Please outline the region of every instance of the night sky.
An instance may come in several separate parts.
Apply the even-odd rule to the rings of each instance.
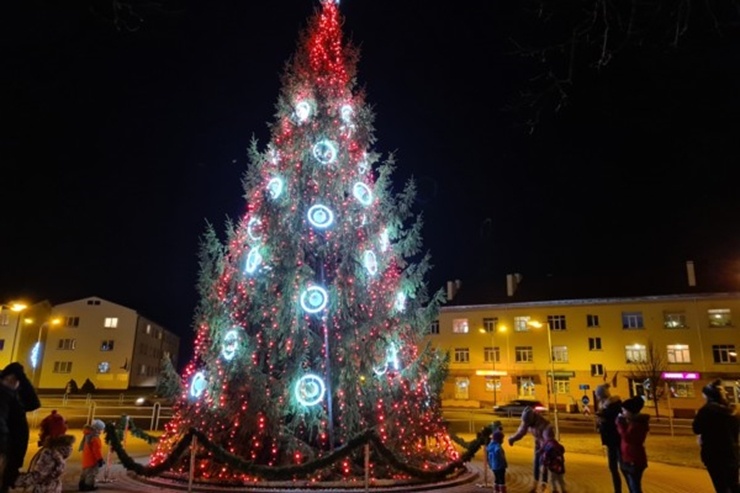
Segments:
[[[432,256],[431,290],[451,279],[504,281],[506,273],[519,272],[526,276],[587,273],[601,275],[663,263],[735,261],[740,243],[737,145],[740,140],[740,57],[738,27],[721,33],[691,28],[676,48],[663,45],[624,49],[598,72],[583,61],[563,109],[544,108],[534,129],[520,123],[529,118],[522,99],[540,69],[514,51],[517,41],[548,43],[552,30],[524,12],[519,2],[423,2],[419,0],[342,0],[346,35],[361,47],[359,80],[376,112],[376,152],[397,152],[397,186],[413,175],[419,184],[417,210],[425,215],[424,244]],[[236,218],[246,209],[240,180],[246,166],[246,149],[253,135],[265,146],[279,88],[279,75],[318,0],[130,2],[135,14],[120,13],[117,30],[107,0],[71,2],[24,0],[3,7],[0,147],[2,218],[0,300],[65,302],[94,295],[128,306],[189,339],[196,300],[197,250],[207,221],[222,233],[226,217]]]

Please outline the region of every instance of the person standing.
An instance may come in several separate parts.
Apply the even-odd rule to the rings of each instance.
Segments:
[[[505,452],[503,448],[503,444],[504,436],[503,432],[497,429],[492,435],[490,442],[486,448],[488,463],[494,477],[494,493],[507,493],[506,482],[506,474],[507,464]]]
[[[98,489],[96,485],[96,478],[100,468],[105,464],[102,454],[102,442],[100,438],[100,434],[105,428],[104,422],[98,419],[94,419],[90,425],[83,426],[83,438],[80,445],[80,449],[82,452],[82,469],[79,481],[79,491],[93,491]]]
[[[66,462],[72,452],[72,446],[76,437],[67,434],[67,425],[63,417],[55,411],[41,421],[40,448],[31,460],[28,473],[21,473],[16,482],[16,487],[30,489],[32,493],[62,493],[62,479],[66,466]]]
[[[6,464],[2,476],[2,485],[0,489],[0,493],[7,493],[8,489],[13,487],[23,465],[29,442],[30,434],[26,413],[31,412],[41,407],[40,401],[32,384],[24,372],[24,368],[19,362],[13,362],[6,366],[0,373],[0,378],[3,382],[3,390],[10,392],[7,422],[9,431],[8,436],[8,451]]]
[[[702,392],[706,402],[698,411],[692,423],[693,432],[699,436],[701,448],[701,459],[708,471],[716,493],[740,493],[740,487],[738,483],[739,463],[740,459],[738,451],[738,433],[740,433],[740,417],[737,409],[728,402],[725,391],[721,384],[721,380],[716,380],[703,388]]]
[[[645,401],[639,395],[621,402],[622,411],[616,419],[616,427],[620,436],[621,468],[630,493],[642,493],[641,482],[644,471],[647,467],[647,457],[644,443],[649,431],[649,415],[640,413]]]
[[[600,434],[602,445],[606,447],[607,452],[608,466],[610,472],[614,490],[614,493],[622,493],[622,483],[620,473],[620,436],[616,427],[616,418],[621,413],[622,405],[621,399],[617,396],[612,396],[610,392],[610,385],[607,383],[597,387],[595,391],[595,395],[598,401],[596,414],[597,418],[597,428]]]
[[[551,485],[551,492],[566,493],[564,477],[565,471],[565,462],[564,457],[565,449],[561,443],[554,438],[554,429],[551,427],[545,429],[543,435],[543,442],[541,454],[541,467],[549,473]],[[545,473],[543,470],[543,477]]]
[[[520,425],[517,431],[507,439],[510,447],[517,441],[521,439],[530,431],[534,439],[534,453],[533,466],[534,484],[529,493],[537,493],[540,489],[540,479],[542,482],[542,488],[545,489],[548,481],[547,474],[547,469],[541,471],[540,462],[540,454],[543,441],[544,430],[552,427],[549,421],[532,408],[528,406],[522,412]]]

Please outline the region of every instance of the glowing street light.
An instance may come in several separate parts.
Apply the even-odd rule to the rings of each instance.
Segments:
[[[557,390],[555,387],[555,380],[554,361],[552,344],[551,333],[551,327],[549,322],[547,322],[546,327],[548,340],[548,344],[550,364],[550,378],[551,376],[550,386],[553,397],[554,409],[554,414],[555,436],[559,441],[559,426],[557,400]],[[545,327],[545,324],[537,321],[531,321],[527,323],[532,327],[539,328]],[[549,401],[549,395],[548,397],[548,403]]]
[[[22,314],[28,307],[25,303],[19,302],[12,302],[9,304],[4,304],[0,306],[3,309],[7,308],[16,313],[16,323],[15,327],[13,343],[11,347],[10,360],[11,362],[16,360],[16,348],[19,338],[20,322],[21,324]]]

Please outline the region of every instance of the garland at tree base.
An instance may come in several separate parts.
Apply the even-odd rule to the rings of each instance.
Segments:
[[[398,470],[416,478],[427,481],[441,480],[463,467],[464,463],[469,462],[483,445],[487,443],[491,434],[491,429],[487,427],[478,432],[476,439],[471,442],[463,454],[456,460],[437,470],[427,470],[412,466],[398,459],[396,455],[384,445],[373,429],[369,430],[351,440],[347,444],[328,455],[303,464],[273,467],[255,464],[232,454],[210,441],[201,431],[192,428],[182,438],[163,462],[155,466],[145,466],[134,461],[123,448],[117,427],[108,422],[105,432],[105,442],[109,444],[116,453],[125,468],[145,477],[158,476],[172,468],[180,457],[184,454],[191,445],[193,437],[197,437],[199,445],[213,454],[214,459],[248,475],[252,475],[268,480],[290,480],[308,475],[327,467],[349,455],[367,443],[371,444],[381,457]]]
[[[128,431],[135,437],[144,440],[150,445],[158,443],[160,437],[156,437],[147,433],[136,426],[135,422],[128,415],[122,415],[121,419],[118,423],[116,428],[119,440],[122,440],[126,429],[125,423],[128,418]]]

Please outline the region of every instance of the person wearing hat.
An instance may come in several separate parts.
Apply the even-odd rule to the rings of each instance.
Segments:
[[[94,419],[90,424],[83,427],[83,438],[79,448],[82,453],[82,469],[79,482],[79,491],[92,491],[97,490],[96,482],[96,478],[100,468],[105,464],[102,454],[102,442],[99,435],[105,430],[105,423],[99,419]]]
[[[649,431],[649,415],[640,413],[644,405],[644,399],[640,396],[636,396],[621,402],[622,412],[617,416],[616,427],[620,437],[621,469],[628,487],[629,493],[642,493],[641,482],[644,471],[647,467],[647,457],[644,443]]]
[[[740,433],[740,419],[737,409],[729,404],[721,380],[716,380],[703,388],[702,392],[706,402],[698,411],[692,423],[693,432],[699,436],[701,460],[707,469],[716,492],[721,493],[736,493],[740,492],[738,481],[739,466],[738,441],[738,433]]]
[[[7,413],[5,419],[7,431],[0,429],[0,435],[4,434],[4,439],[7,444],[3,469],[1,478],[0,493],[5,493],[14,486],[23,465],[29,442],[30,434],[26,413],[40,408],[41,404],[34,388],[24,371],[24,367],[19,362],[12,362],[0,371],[0,390],[2,394],[0,407],[7,405]]]
[[[491,436],[491,440],[486,449],[488,464],[494,476],[494,493],[507,493],[505,481],[507,465],[506,456],[503,448],[504,434],[498,427]]]
[[[40,440],[39,445],[41,447],[31,460],[28,473],[21,473],[16,482],[16,487],[29,489],[34,493],[58,493],[62,491],[62,479],[66,466],[66,462],[72,452],[72,446],[75,440],[75,436],[66,434],[67,430],[66,420],[55,410],[41,422]]]
[[[616,427],[616,418],[621,413],[622,405],[621,399],[617,396],[612,396],[610,390],[610,384],[606,383],[597,387],[595,391],[595,395],[597,400],[597,428],[600,434],[602,445],[606,447],[607,451],[608,466],[611,476],[614,493],[622,493],[622,483],[620,473],[620,445],[621,439]]]

